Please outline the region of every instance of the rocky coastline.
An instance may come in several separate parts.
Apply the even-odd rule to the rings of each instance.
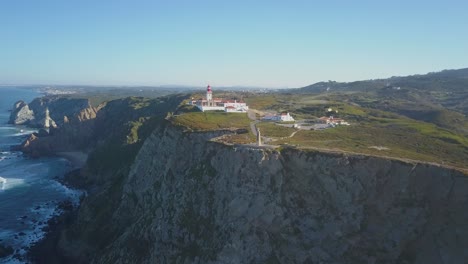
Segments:
[[[73,263],[73,260],[63,255],[57,247],[61,235],[61,231],[71,224],[77,215],[78,207],[75,207],[70,201],[66,201],[59,204],[59,208],[62,213],[53,217],[48,221],[44,231],[46,231],[45,237],[34,244],[28,249],[27,260],[36,264],[50,264]],[[85,190],[86,184],[80,179],[79,174],[81,173],[81,169],[75,169],[65,174],[62,179],[57,179],[60,183],[70,188],[75,189]],[[80,204],[84,197],[83,195],[80,199]]]
[[[75,190],[84,190],[86,186],[79,176],[82,168],[86,164],[87,155],[83,150],[76,150],[76,146],[71,138],[83,131],[83,127],[88,128],[91,121],[96,115],[96,110],[90,105],[88,100],[82,99],[66,99],[55,96],[35,98],[30,104],[20,101],[15,103],[10,114],[9,123],[34,128],[38,128],[38,132],[31,133],[20,145],[10,147],[12,151],[20,151],[28,158],[55,157],[61,157],[69,161],[71,170],[63,176],[55,179],[61,184]],[[36,263],[66,263],[66,259],[61,257],[59,253],[53,249],[60,229],[71,221],[76,213],[77,207],[70,200],[58,203],[55,215],[46,222],[41,222],[42,230],[46,234],[43,238],[28,248],[23,248],[27,255],[20,254],[11,247],[5,246],[0,242],[0,258],[11,256],[21,261]],[[52,109],[51,116],[58,120],[62,115],[61,121],[56,122],[52,119],[49,127],[44,127],[44,115],[45,109]]]
[[[106,146],[112,146],[116,141],[123,142],[121,153],[125,158],[134,154],[143,142],[133,139],[130,144],[126,143],[127,137],[127,126],[136,119],[139,123],[138,128],[150,133],[153,128],[146,128],[147,125],[152,126],[164,118],[171,107],[177,106],[180,101],[180,97],[176,97],[175,102],[170,99],[154,100],[144,108],[133,106],[133,104],[139,104],[142,98],[129,98],[113,101],[95,109],[80,109],[78,116],[64,116],[64,122],[54,128],[42,129],[31,135],[20,145],[15,147],[15,150],[21,151],[27,156],[33,158],[48,156],[58,156],[69,160],[73,169],[62,178],[57,180],[62,184],[73,189],[79,189],[85,192],[92,192],[99,188],[97,181],[104,173],[92,171],[92,167],[97,165],[88,165],[89,153],[94,153],[92,160],[99,165],[103,161],[95,156],[100,154],[100,148],[104,149],[103,156],[114,156],[116,151],[105,151]],[[46,236],[32,246],[28,252],[28,261],[35,263],[76,263],[76,257],[71,257],[58,248],[64,232],[68,229],[77,218],[79,209],[67,204],[60,205],[61,214],[51,219],[48,223]],[[156,120],[146,123],[154,113],[159,114]],[[64,115],[51,110],[51,116]],[[14,121],[17,111],[12,111],[11,116]],[[119,169],[122,163],[110,165]],[[94,115],[85,114],[94,111]],[[82,199],[87,199],[83,195]]]

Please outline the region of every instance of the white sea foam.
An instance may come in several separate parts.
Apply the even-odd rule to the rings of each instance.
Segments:
[[[6,186],[5,186],[7,182],[7,180],[5,178],[1,177],[0,178],[0,190],[4,190]]]
[[[17,137],[20,136],[25,136],[30,134],[33,132],[25,131],[24,132],[20,132],[10,135],[13,136]]]
[[[24,179],[14,178],[6,178],[0,177],[0,184],[1,190],[5,191],[6,190],[19,186],[26,184]],[[2,179],[4,180],[2,184]]]
[[[46,235],[44,228],[48,225],[47,221],[53,217],[58,215],[63,212],[58,208],[57,203],[47,202],[49,203],[36,204],[30,209],[30,213],[27,218],[18,218],[17,221],[23,221],[27,224],[28,228],[23,230],[24,235],[19,236],[18,233],[11,230],[3,230],[0,234],[0,238],[16,237],[11,243],[11,247],[12,246],[20,251],[17,252],[22,258],[26,258],[27,251],[22,248],[27,248],[39,241]],[[7,263],[29,263],[12,257],[8,257],[10,258],[1,259],[0,264]]]

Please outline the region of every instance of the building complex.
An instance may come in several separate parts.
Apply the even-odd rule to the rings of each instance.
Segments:
[[[223,111],[233,113],[246,113],[249,109],[246,103],[242,101],[232,100],[226,100],[222,98],[213,98],[212,90],[209,84],[207,87],[206,98],[201,98],[197,100],[191,100],[188,104],[194,105],[199,108],[202,112],[209,111]]]

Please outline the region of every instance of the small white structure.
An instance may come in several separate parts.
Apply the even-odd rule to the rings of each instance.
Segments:
[[[262,118],[264,120],[278,121],[282,122],[295,121],[293,117],[288,113],[290,112],[285,112],[287,113],[282,113],[278,115],[268,115]]]
[[[332,116],[328,117],[323,117],[319,118],[319,122],[322,123],[327,124],[332,126],[341,125],[345,125],[349,126],[350,124],[343,119],[337,118],[335,118]]]
[[[249,109],[245,102],[241,101],[233,100],[225,100],[221,98],[214,98],[213,100],[212,94],[212,90],[209,84],[207,87],[206,99],[201,98],[198,100],[192,100],[189,104],[197,106],[202,112],[207,111],[223,111],[231,113],[246,113]]]
[[[291,116],[290,116],[289,112],[285,113],[282,113],[280,116],[280,121],[284,122],[291,121],[295,121],[293,117]]]

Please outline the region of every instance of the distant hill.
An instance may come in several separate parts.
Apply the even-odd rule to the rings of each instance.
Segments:
[[[416,75],[401,77],[393,77],[385,79],[368,80],[351,82],[346,83],[333,81],[316,83],[302,88],[290,90],[288,91],[294,94],[317,94],[324,97],[323,99],[340,101],[344,100],[358,105],[364,107],[377,109],[397,113],[418,120],[433,123],[441,127],[453,129],[467,135],[468,131],[468,122],[466,117],[468,114],[468,68],[456,70],[447,70],[420,75]]]
[[[462,91],[466,92],[468,88],[468,68],[453,70],[444,70],[440,72],[434,72],[423,75],[414,75],[402,77],[392,77],[385,79],[366,80],[351,82],[335,82],[333,81],[316,83],[302,88],[291,90],[290,91],[302,93],[333,91],[369,91],[373,89],[378,89],[398,87],[412,88],[422,90],[432,90],[452,92],[458,91]]]

